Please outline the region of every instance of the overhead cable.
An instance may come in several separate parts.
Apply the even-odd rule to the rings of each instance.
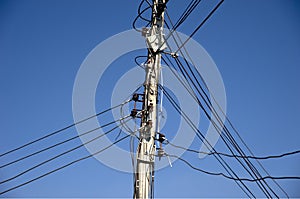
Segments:
[[[191,39],[194,35],[205,23],[214,13],[220,6],[224,1],[225,0],[221,0],[216,6],[208,15],[196,28],[190,35],[189,38],[186,39],[180,47],[176,50],[175,54]]]
[[[284,153],[278,155],[260,156],[261,157],[255,156],[247,156],[233,155],[225,153],[219,152],[209,152],[199,151],[192,149],[191,149],[176,145],[167,140],[166,142],[172,146],[176,148],[178,148],[191,152],[195,153],[202,154],[210,155],[217,154],[228,157],[246,158],[253,159],[265,160],[268,159],[274,159],[281,158],[287,156],[294,155],[300,153],[300,150],[293,151]]]
[[[111,144],[100,150],[94,153],[84,157],[80,158],[62,166],[48,172],[44,174],[30,180],[18,185],[0,192],[0,195],[2,195],[6,193],[21,187],[33,182],[37,180],[47,176],[58,171],[70,166],[74,164],[84,160],[92,157],[99,154],[116,144],[127,138],[132,135],[129,134],[119,139]]]
[[[69,153],[82,147],[94,141],[99,139],[104,136],[107,135],[112,132],[116,129],[119,128],[119,125],[116,126],[104,133],[99,135],[94,138],[79,145],[55,156],[48,159],[34,166],[30,167],[30,168],[23,171],[14,176],[0,182],[0,184],[6,183],[19,177],[41,166],[58,158]],[[124,118],[118,120],[120,121],[126,119],[131,116],[129,115]],[[96,129],[100,129],[102,127],[98,128],[100,127],[96,128]],[[90,131],[94,131],[95,129],[94,129]],[[129,121],[128,119],[127,121]]]
[[[258,179],[239,178],[234,178],[225,174],[221,172],[213,172],[207,171],[203,169],[201,169],[192,165],[191,163],[184,159],[176,155],[165,154],[167,155],[165,156],[173,157],[177,159],[178,159],[186,164],[193,169],[204,173],[209,175],[222,176],[228,179],[236,181],[244,181],[253,182],[268,179],[285,180],[300,180],[300,177],[298,176],[280,176],[276,177],[272,176],[265,176]]]
[[[127,103],[132,100],[129,100],[123,103],[107,109],[98,113],[94,115],[79,121],[65,127],[48,134],[44,136],[29,142],[25,144],[8,151],[4,153],[0,154],[0,157],[4,156],[19,150],[35,143],[60,133],[70,128],[87,121],[91,119],[101,115],[109,111],[121,106],[125,103]]]

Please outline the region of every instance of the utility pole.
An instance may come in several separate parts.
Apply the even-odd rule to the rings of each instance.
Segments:
[[[145,65],[145,70],[146,74],[145,77],[143,99],[142,98],[143,105],[141,121],[140,140],[137,150],[136,161],[136,168],[134,188],[134,199],[141,198],[146,199],[153,198],[154,194],[154,166],[156,149],[155,142],[157,131],[157,112],[158,92],[158,88],[161,66],[161,51],[166,48],[163,39],[164,11],[166,7],[166,2],[169,0],[153,0],[151,27],[149,28],[143,28],[142,35],[145,37],[148,49],[148,59]]]

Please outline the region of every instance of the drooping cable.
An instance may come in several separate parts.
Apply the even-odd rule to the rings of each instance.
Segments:
[[[0,192],[0,195],[2,195],[6,193],[16,189],[24,186],[37,180],[47,176],[58,171],[70,166],[76,163],[80,162],[84,160],[92,157],[96,155],[101,153],[114,145],[129,137],[131,135],[129,134],[119,139],[111,144],[100,150],[94,153],[84,157],[80,158],[62,166],[48,172],[44,174],[30,180],[18,185]]]
[[[18,159],[2,165],[1,164],[0,169],[16,163],[22,160],[24,160],[28,158],[36,155],[49,150],[53,148],[61,145],[71,141],[77,138],[79,138],[83,136],[91,133],[95,131],[115,123],[118,121],[113,121],[106,124],[96,128],[89,131],[85,132],[82,134],[75,136],[63,141],[50,146],[42,149],[33,153],[30,154],[22,157]]]
[[[222,114],[225,116],[226,121],[228,121],[231,127],[238,136],[239,138],[242,142],[244,146],[245,146],[252,156],[254,156],[253,152],[250,149],[246,144],[244,140],[243,140],[238,132],[235,128],[232,123],[222,109],[210,91],[204,80],[204,79],[197,69],[195,69],[196,72],[200,78],[204,85],[211,95],[211,96],[213,100],[217,105]],[[189,64],[186,58],[185,59],[185,54],[189,57],[189,59],[192,63],[195,67],[195,65],[186,48],[183,46],[185,53],[182,53],[181,49],[179,49],[180,52],[189,68],[195,78],[195,79],[200,87],[201,90],[206,98],[207,101],[213,110],[216,114],[216,115],[219,119],[219,116],[212,105],[210,100],[208,96],[202,87],[199,83],[193,72],[190,68]],[[287,197],[289,197],[285,190],[274,180],[273,181],[281,190]],[[258,160],[256,160],[257,162],[267,175],[270,175],[263,166]],[[174,26],[167,12],[166,13],[166,14],[172,26],[173,28]],[[174,36],[173,34],[172,36],[173,38],[178,48],[179,48],[179,45]],[[180,37],[177,32],[175,32],[177,37],[178,37],[180,43],[182,44],[181,38]],[[255,168],[251,168],[256,172],[258,172]],[[225,130],[227,130],[227,128],[224,124]],[[169,46],[170,50],[172,49]],[[168,26],[167,22],[166,25]],[[276,195],[273,191],[272,192]],[[204,97],[202,96],[201,96],[202,98]]]
[[[222,125],[221,118],[220,120],[219,116],[213,107],[207,95],[198,81],[188,63],[184,55],[181,51],[181,49],[179,49],[189,69],[199,86],[204,95],[205,95],[208,102],[205,99],[193,82],[193,81],[185,69],[180,61],[176,56],[174,57],[177,64],[181,72],[188,83],[189,85],[189,79],[193,85],[197,90],[201,97],[203,99],[210,110],[216,118],[221,127]],[[222,137],[220,129],[217,129],[218,127],[217,127],[215,122],[211,120],[210,116],[209,116],[204,108],[201,104],[198,98],[197,97],[196,101],[202,109],[206,114],[206,115],[212,123],[213,125],[216,129],[219,133],[221,137]],[[259,177],[260,175],[255,167],[254,167],[252,163],[246,160],[246,163],[254,174],[254,175],[258,174]],[[258,184],[259,187],[263,189],[260,189],[265,193],[267,197],[270,197],[270,195],[266,189],[263,184]],[[234,146],[237,146],[234,140],[230,134],[229,133],[229,137],[225,137]],[[254,177],[246,167],[237,159],[237,160],[252,177]],[[274,195],[278,197],[275,192],[271,189],[269,185],[265,182],[265,183]],[[178,47],[180,46],[179,45],[175,38],[173,34],[172,35],[172,36],[177,46]],[[166,13],[169,20],[172,25],[173,28],[174,26],[168,14],[169,13]],[[183,43],[182,42],[177,32],[176,31],[176,35],[181,43]],[[233,153],[229,146],[226,142],[224,142],[232,153]],[[187,55],[189,55],[184,45],[183,47]],[[222,127],[226,129],[223,130],[227,130],[226,126]],[[170,46],[168,44],[168,46],[171,50]],[[203,83],[204,81],[201,75]],[[240,147],[236,149],[240,150]],[[166,25],[168,26],[167,22]],[[188,78],[186,76],[187,74]]]
[[[174,100],[172,98],[168,91],[159,85],[159,88],[164,92],[166,97],[178,113],[179,114],[181,115],[190,127],[195,133],[196,135],[203,143],[207,148],[211,148],[214,151],[216,151],[210,144],[206,139],[204,135],[201,132],[190,119]],[[233,170],[224,160],[220,155],[216,154],[214,154],[215,158],[230,176],[233,176],[238,179],[238,177],[236,173]],[[237,184],[245,194],[249,197],[255,197],[253,193],[251,191],[246,185],[246,184],[241,181],[239,181],[241,184],[238,183],[238,181],[236,181]]]
[[[209,114],[202,104],[198,98],[197,97],[197,101],[196,101],[201,108],[204,112],[206,116],[210,121],[220,136],[224,143],[232,154],[234,155],[233,149],[232,149],[231,145],[240,153],[244,156],[246,156],[244,154],[238,146],[234,139],[231,135],[229,131],[227,131],[226,126],[223,126],[223,124],[221,120],[211,107],[205,100],[205,99],[199,89],[193,81],[191,77],[181,62],[178,58],[175,58],[176,63],[178,66],[181,72],[188,83],[191,82],[193,86],[204,101],[206,105],[209,109],[213,115],[213,117],[209,115]],[[249,160],[245,159],[242,159],[245,161],[245,165],[240,159],[235,158],[239,163],[252,178],[258,178],[261,176]],[[257,184],[265,195],[267,196],[265,197],[271,197],[271,195],[267,189],[262,183],[258,181]],[[269,186],[265,181],[266,187],[267,185],[275,196],[276,194]],[[212,119],[216,117],[216,121]],[[223,135],[222,131],[226,133]],[[230,144],[227,143],[229,142]]]
[[[134,20],[133,19],[132,27],[138,32],[142,32],[142,30],[140,30],[136,27],[136,23],[138,19],[141,19],[147,22],[146,28],[151,22],[151,20],[149,20],[143,17],[142,15],[152,7],[151,5],[148,6],[142,10],[141,9],[142,6],[145,1],[144,0],[142,1],[141,2],[138,9],[138,14]],[[147,2],[149,3],[148,0]]]
[[[91,119],[101,115],[118,107],[122,106],[123,102],[122,104],[117,105],[113,107],[109,108],[94,115],[79,121],[65,127],[48,134],[44,136],[29,142],[21,146],[15,148],[4,153],[0,154],[0,157],[4,156],[19,150],[31,145],[42,140],[60,133],[70,128],[87,121]],[[123,103],[128,103],[130,100],[125,102]]]
[[[240,134],[237,130],[233,125],[231,121],[228,117],[224,112],[212,93],[210,92],[208,87],[202,76],[196,68],[195,71],[200,78],[205,87],[208,91],[209,92],[212,99],[217,106],[220,111],[225,118],[228,123],[238,137],[242,143],[253,157],[254,157],[254,153],[251,150],[247,145],[240,135]],[[185,60],[185,62],[189,65],[187,60],[185,56],[186,53],[187,56],[193,65],[195,66],[195,64],[184,45],[183,47],[183,51],[184,49],[185,53],[182,53],[181,49],[179,50],[181,54]],[[282,188],[280,184],[278,183],[273,179],[272,180],[281,191],[285,194],[288,199],[289,197],[289,196],[286,191]],[[200,86],[201,91],[202,91],[206,98],[207,102],[209,102],[210,106],[214,109],[210,100],[208,96],[204,90],[199,83],[198,83]],[[256,161],[262,169],[267,175],[271,175],[269,173],[260,162],[259,162],[257,158]],[[179,37],[178,32],[175,32],[177,37],[178,38],[180,43],[182,44],[182,42],[180,36]],[[166,14],[169,20],[172,25],[173,28],[174,26],[167,12],[166,13]],[[179,48],[178,42],[176,40],[172,34],[172,36],[173,38],[178,48]],[[197,77],[196,80],[197,82]],[[217,113],[215,110],[214,111]]]
[[[106,135],[107,135],[112,132],[116,129],[119,128],[120,125],[116,125],[116,126],[104,133],[99,135],[94,138],[79,145],[64,152],[50,158],[34,166],[30,167],[30,168],[23,171],[14,176],[0,182],[0,184],[6,183],[19,177],[37,168],[60,157],[78,149],[88,144],[97,140]],[[130,115],[129,115],[124,118],[119,119],[118,121],[124,120],[130,117]],[[89,131],[94,131],[99,129],[102,127],[98,127]],[[128,119],[127,121],[129,121]]]
[[[234,178],[225,174],[221,172],[212,172],[201,169],[192,165],[191,163],[184,159],[176,155],[166,154],[166,156],[173,157],[177,159],[178,159],[186,164],[193,169],[209,175],[222,176],[228,179],[236,181],[240,181],[238,180],[252,182],[268,179],[285,180],[300,180],[300,177],[296,176],[281,176],[277,177],[271,176],[265,176],[259,179],[255,179],[241,178]]]
[[[244,157],[239,155],[233,155],[225,153],[219,152],[210,152],[198,151],[194,149],[191,149],[176,145],[167,140],[166,139],[167,144],[169,144],[174,147],[176,148],[180,148],[180,149],[195,153],[208,155],[212,155],[217,153],[217,154],[228,157],[246,158],[253,159],[263,160],[272,159],[276,159],[292,155],[295,155],[300,153],[300,150],[293,151],[284,153],[278,155],[260,156],[248,156]]]
[[[141,63],[139,62],[138,61],[139,58],[146,58],[147,60],[148,56],[140,55],[141,56],[136,56],[134,59],[134,60],[136,64],[137,65],[143,69],[144,69],[144,65],[146,62]]]
[[[232,153],[233,153],[232,150],[225,140],[225,138],[228,138],[223,136],[220,129],[215,122],[211,120],[211,118],[203,106],[200,101],[197,97],[193,95],[194,93],[189,92],[191,96],[195,99],[198,104],[202,109],[205,113],[206,115],[210,120],[215,128],[218,132],[221,138]],[[243,165],[239,159],[236,160],[240,163],[241,163],[241,164],[246,171],[250,174],[252,178],[255,178],[255,176],[253,176],[251,172],[244,166],[246,165]],[[183,74],[186,80],[187,81],[188,81],[186,77],[185,77],[185,73],[181,70],[182,74]],[[263,192],[267,195],[267,194],[264,190]],[[261,188],[261,187],[259,184],[258,186]],[[188,84],[190,83],[188,82],[187,82]],[[190,84],[189,86],[191,86]]]

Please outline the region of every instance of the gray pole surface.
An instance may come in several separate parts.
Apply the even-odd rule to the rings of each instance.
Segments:
[[[164,13],[166,0],[153,0],[152,15],[152,23],[150,29],[143,28],[143,36],[145,36],[148,47],[148,57],[147,64],[145,64],[145,72],[146,72],[144,85],[143,104],[143,110],[141,122],[140,141],[137,149],[135,182],[134,193],[134,198],[142,198],[144,199],[153,198],[154,166],[156,149],[155,140],[157,129],[157,100],[158,88],[161,66],[161,52],[165,47],[163,40]]]

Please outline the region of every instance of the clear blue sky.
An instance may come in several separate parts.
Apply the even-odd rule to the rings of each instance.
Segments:
[[[72,111],[72,90],[77,71],[88,53],[102,41],[115,34],[131,28],[132,22],[136,15],[139,1],[55,0],[0,0],[0,88],[1,94],[0,113],[1,153],[53,131],[73,122]],[[274,0],[270,1],[252,0],[226,0],[217,12],[194,37],[207,51],[215,61],[221,73],[226,88],[228,114],[246,142],[256,155],[278,154],[300,148],[299,142],[300,136],[299,128],[300,118],[300,67],[300,2],[296,0]],[[131,197],[133,188],[132,175],[119,172],[102,165],[96,159],[89,159],[4,195],[6,197]],[[215,177],[196,172],[177,161],[172,168],[167,168],[156,173],[155,197],[245,197],[235,183],[221,177]],[[272,176],[300,176],[300,155],[274,160],[261,161]],[[42,173],[72,159],[88,154],[87,150],[83,149],[24,177],[0,187],[1,191]],[[38,157],[0,171],[0,180],[5,179],[38,161]],[[280,180],[280,184],[293,197],[300,197],[300,180]],[[198,23],[204,9],[200,7],[193,15],[179,30],[188,35]],[[170,0],[168,10],[175,21],[182,11],[186,2],[179,0]],[[67,148],[61,147],[40,157],[45,159],[55,152],[62,152]],[[206,169],[215,171],[221,168],[217,165],[208,165],[203,163]],[[48,144],[68,137],[63,135],[53,140],[49,140]],[[16,154],[16,156],[27,153],[36,148],[30,148],[27,150]],[[77,135],[73,128],[68,135]],[[78,140],[69,145],[73,146],[81,142]],[[104,107],[100,102],[96,106],[100,109]],[[9,159],[1,158],[1,165]],[[197,160],[200,168],[203,160]],[[114,82],[107,82],[108,86]]]

